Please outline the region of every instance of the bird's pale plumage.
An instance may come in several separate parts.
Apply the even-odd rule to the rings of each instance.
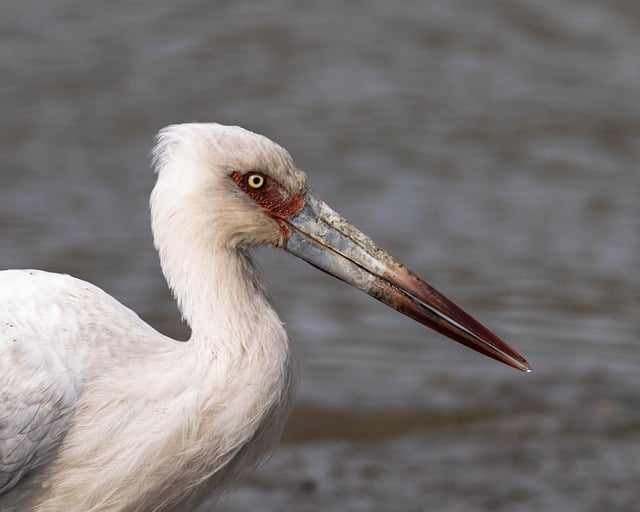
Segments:
[[[194,509],[205,497],[221,493],[241,479],[277,441],[290,409],[294,378],[289,342],[282,324],[269,302],[266,287],[248,252],[251,247],[266,244],[283,248],[351,284],[418,321],[482,353],[521,370],[530,370],[528,363],[502,340],[378,247],[352,225],[307,192],[306,179],[285,150],[267,138],[240,128],[207,123],[169,126],[160,133],[153,157],[158,177],[151,198],[152,229],[163,272],[193,335],[187,342],[176,342],[157,332],[133,312],[95,286],[72,277],[29,270],[0,271],[0,509],[4,512],[102,511],[163,512]]]
[[[230,169],[260,169],[271,172],[295,191],[304,188],[304,175],[295,168],[287,152],[267,139],[239,128],[210,125],[171,126],[161,133],[154,157],[159,179],[152,195],[153,227],[163,269],[193,331],[192,339],[183,343],[170,340],[143,322],[136,314],[96,287],[71,277],[37,271],[17,270],[0,272],[0,486],[0,510],[93,511],[112,510],[143,511],[193,507],[206,495],[236,482],[277,439],[289,409],[293,377],[287,337],[280,320],[266,298],[266,288],[246,250],[259,243],[280,243],[280,229],[230,182],[223,182]]]

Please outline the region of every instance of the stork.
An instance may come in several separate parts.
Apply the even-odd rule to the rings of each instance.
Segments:
[[[308,192],[305,174],[297,168],[288,152],[269,139],[236,126],[197,123],[168,126],[159,133],[152,159],[158,177],[150,199],[153,235],[164,274],[192,335],[185,343],[168,338],[141,320],[135,313],[94,285],[69,276],[34,270],[8,270],[0,272],[0,510],[8,512],[98,511],[161,512],[195,509],[199,503],[238,484],[277,441],[291,408],[294,384],[292,357],[284,326],[269,302],[266,285],[249,252],[255,246],[266,245],[282,248],[363,291],[417,321],[485,355],[522,371],[531,371],[528,363],[501,339],[381,249],[355,227]]]

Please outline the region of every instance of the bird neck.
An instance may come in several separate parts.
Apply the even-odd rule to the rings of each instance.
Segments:
[[[288,348],[287,338],[282,324],[268,300],[267,288],[259,270],[246,250],[230,244],[225,218],[223,204],[211,203],[201,204],[201,200],[194,199],[183,181],[174,179],[179,175],[166,168],[159,176],[151,197],[151,219],[155,245],[159,253],[162,269],[183,316],[192,330],[191,339],[195,345],[213,353],[225,351],[232,355],[250,349],[260,348],[286,355]],[[219,209],[219,216],[214,215]]]
[[[283,325],[269,301],[266,284],[258,267],[246,251],[237,249],[181,246],[182,257],[169,258],[161,256],[163,270],[184,318],[192,330],[191,340],[205,350],[213,351],[216,356],[222,351],[235,354],[258,348],[265,350],[279,348],[272,345],[277,344],[286,350],[287,340]]]

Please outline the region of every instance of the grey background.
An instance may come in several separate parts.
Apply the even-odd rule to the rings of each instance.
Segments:
[[[156,131],[166,124],[195,120],[237,124],[265,134],[287,147],[310,178],[315,192],[383,246],[505,338],[531,361],[535,373],[525,376],[459,347],[284,253],[265,249],[257,252],[302,363],[299,404],[280,448],[267,465],[220,505],[219,510],[376,511],[460,510],[533,511],[640,510],[640,84],[640,4],[632,1],[366,1],[313,3],[288,0],[254,2],[209,1],[97,2],[25,0],[0,6],[0,268],[33,267],[73,274],[98,284],[167,334],[185,338],[188,334],[166,289],[151,242],[147,202],[153,180],[148,157]]]

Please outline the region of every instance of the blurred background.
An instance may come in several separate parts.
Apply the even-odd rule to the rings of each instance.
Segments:
[[[25,0],[0,6],[0,267],[34,267],[73,274],[103,287],[165,333],[185,339],[189,335],[166,288],[152,244],[147,202],[154,180],[148,161],[155,133],[166,124],[196,120],[236,124],[267,135],[288,148],[321,197],[430,282],[491,327],[527,357],[535,371],[527,376],[449,341],[286,254],[266,249],[257,252],[300,358],[301,375],[297,406],[280,446],[269,462],[216,509],[224,512],[261,511],[625,511],[640,510],[640,4],[632,0],[452,1],[230,1],[81,2],[77,0]]]

